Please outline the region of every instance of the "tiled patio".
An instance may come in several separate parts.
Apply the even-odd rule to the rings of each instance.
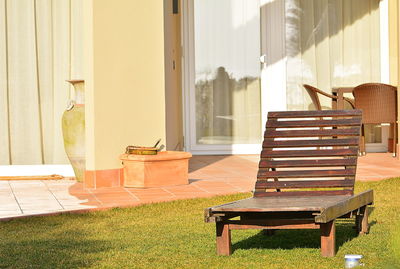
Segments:
[[[122,207],[133,206],[141,204],[191,198],[207,197],[218,195],[252,191],[257,171],[258,155],[237,155],[235,156],[195,156],[191,159],[189,172],[190,184],[188,185],[145,189],[119,188],[93,190],[83,189],[82,184],[73,180],[41,181],[0,181],[0,220],[6,220],[11,218],[42,214],[54,214],[67,211],[75,211],[100,210],[113,207]],[[391,157],[391,154],[371,153],[358,159],[357,180],[362,181],[371,181],[400,176],[400,161]]]

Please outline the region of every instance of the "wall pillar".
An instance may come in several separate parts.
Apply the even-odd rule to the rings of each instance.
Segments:
[[[86,106],[86,160],[85,187],[92,188],[121,186],[123,182],[122,166],[119,157],[128,145],[135,145],[152,146],[160,137],[165,144],[165,106],[164,31],[163,0],[140,1],[124,0],[84,0],[85,56]]]
[[[390,85],[397,85],[398,89],[400,89],[399,76],[400,78],[400,64],[399,57],[400,53],[399,36],[400,23],[399,19],[400,11],[400,5],[398,5],[398,0],[388,0],[389,9],[388,7],[389,15],[389,54],[390,76]],[[400,105],[400,96],[398,93],[398,102],[397,100],[398,108],[398,119],[400,115],[399,103]],[[400,148],[398,144],[396,146],[397,158],[399,158],[399,152]],[[400,131],[400,127],[398,125],[398,131]]]

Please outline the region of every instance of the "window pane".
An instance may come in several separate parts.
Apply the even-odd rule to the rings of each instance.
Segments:
[[[286,41],[287,63],[287,98],[289,110],[313,109],[311,100],[301,84],[310,84],[328,93],[335,87],[356,86],[363,83],[380,81],[380,33],[379,0],[286,0]],[[323,97],[319,98],[324,109],[331,108],[331,99]]]
[[[259,61],[260,47],[260,11],[259,0],[195,0],[195,85],[196,119],[196,144],[259,144],[261,140],[260,92],[260,65]]]

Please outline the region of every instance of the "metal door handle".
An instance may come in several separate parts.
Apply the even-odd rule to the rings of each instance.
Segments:
[[[264,55],[260,56],[260,58],[259,58],[261,63],[266,64],[267,59],[266,56],[267,58],[266,54],[262,54]]]

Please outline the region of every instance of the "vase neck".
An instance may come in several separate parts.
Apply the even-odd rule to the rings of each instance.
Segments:
[[[69,82],[74,86],[75,94],[75,103],[78,104],[85,104],[85,100],[84,85],[84,81],[76,81],[72,82]]]

